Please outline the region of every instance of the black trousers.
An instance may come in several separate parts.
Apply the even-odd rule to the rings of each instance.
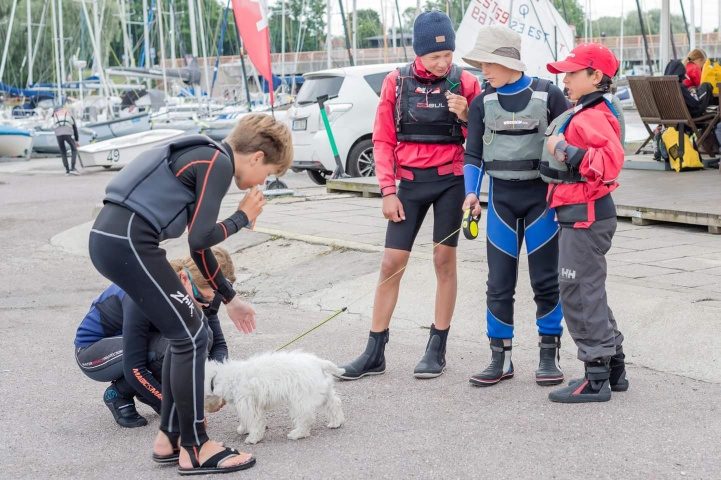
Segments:
[[[123,289],[139,309],[168,340],[171,349],[163,364],[161,430],[173,432],[171,421],[174,411],[177,411],[182,445],[190,447],[204,443],[208,438],[205,431],[203,403],[204,397],[204,373],[207,350],[208,334],[203,321],[204,315],[201,309],[186,292],[177,275],[167,260],[164,250],[160,248],[158,235],[149,224],[132,211],[114,204],[106,204],[100,212],[90,233],[89,247],[91,261],[100,273]]]
[[[62,157],[63,165],[68,173],[71,170],[75,170],[75,165],[78,153],[77,147],[74,138],[70,135],[61,135],[56,137],[60,150]],[[66,144],[70,146],[71,152],[71,162],[70,166],[68,165],[67,152]]]

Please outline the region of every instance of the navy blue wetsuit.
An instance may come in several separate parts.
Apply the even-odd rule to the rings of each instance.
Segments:
[[[203,404],[204,371],[208,336],[203,325],[203,312],[187,293],[159,244],[162,240],[180,237],[187,227],[191,254],[204,276],[227,304],[236,293],[224,277],[210,248],[249,224],[243,211],[237,211],[221,222],[217,222],[221,202],[234,178],[233,151],[225,144],[220,145],[203,136],[188,136],[144,152],[115,176],[106,189],[105,203],[91,231],[89,245],[91,260],[98,271],[125,291],[132,301],[124,311],[124,315],[144,315],[170,343],[170,356],[163,362],[161,430],[173,438],[178,434],[171,421],[174,410],[178,415],[181,445],[188,447],[202,445],[208,438],[205,432]]]
[[[78,327],[75,339],[75,350],[76,360],[82,371],[91,379],[102,382],[115,382],[119,391],[127,397],[137,396],[159,413],[161,408],[161,377],[163,360],[169,343],[143,314],[124,318],[124,310],[133,301],[116,285],[112,284],[92,302],[90,309]],[[217,313],[222,299],[218,294],[209,306],[204,309],[209,329],[209,359],[220,361],[227,359],[228,350]]]
[[[513,339],[514,329],[514,297],[518,273],[518,258],[525,238],[528,257],[530,278],[537,307],[536,319],[539,335],[561,335],[562,312],[559,297],[559,289],[557,269],[558,259],[558,226],[554,218],[554,212],[548,210],[546,202],[547,185],[539,178],[528,180],[510,180],[490,178],[487,220],[487,255],[489,271],[487,285],[487,333],[490,338]],[[481,182],[485,166],[483,158],[484,144],[489,146],[489,139],[484,138],[486,112],[484,106],[484,98],[490,93],[497,92],[500,105],[505,111],[517,113],[526,108],[539,84],[539,80],[523,75],[520,80],[497,89],[486,88],[480,96],[476,97],[469,107],[469,132],[466,146],[464,171],[467,194],[472,193],[479,195]],[[567,102],[561,91],[554,85],[549,85],[546,106],[548,123],[569,108]]]

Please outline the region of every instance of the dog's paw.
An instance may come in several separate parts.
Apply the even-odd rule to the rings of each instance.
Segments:
[[[337,420],[335,421],[329,422],[327,425],[328,428],[334,429],[338,428],[342,426],[344,422],[344,420]]]
[[[255,444],[259,442],[263,439],[263,435],[262,434],[258,435],[249,434],[246,438],[244,443],[249,444]]]
[[[245,426],[241,425],[239,425],[236,430],[239,435],[243,435],[247,433],[249,433],[248,432]]]
[[[287,438],[292,440],[296,440],[310,436],[310,431],[308,430],[294,429],[287,435]]]

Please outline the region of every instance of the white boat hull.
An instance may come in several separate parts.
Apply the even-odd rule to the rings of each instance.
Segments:
[[[18,134],[0,134],[0,157],[24,158],[28,158],[32,149],[33,137],[28,135]]]
[[[138,133],[91,144],[79,148],[79,154],[83,167],[90,167],[121,168],[129,163],[144,151],[172,140],[186,133],[181,130],[164,129]]]
[[[32,148],[34,152],[41,153],[60,154],[60,149],[54,132],[49,130],[36,130],[34,133]],[[80,145],[86,145],[90,143],[94,140],[94,136],[91,132],[81,128],[79,134],[80,139],[79,141]]]

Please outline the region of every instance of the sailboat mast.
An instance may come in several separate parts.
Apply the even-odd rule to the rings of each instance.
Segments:
[[[197,6],[198,8],[198,18],[200,21],[200,31],[202,54],[204,59],[203,64],[205,76],[205,84],[206,94],[209,94],[210,90],[210,76],[208,62],[207,43],[207,39],[205,33],[205,23],[203,20],[204,18],[202,6],[202,1],[200,1]]]
[[[357,10],[357,0],[353,0],[353,5],[352,7],[353,11],[352,26],[353,34],[352,32],[353,46],[353,54],[354,58],[358,58],[358,54],[357,49],[358,48],[357,41],[357,31],[358,27]]]
[[[3,77],[7,59],[10,37],[12,31],[16,9],[18,0],[14,0],[11,11],[11,13],[3,51],[2,59],[0,63],[0,83]]]
[[[285,64],[286,42],[286,0],[281,0],[282,4],[281,9],[281,16],[282,20],[281,27],[281,89],[285,83]]]
[[[640,26],[643,39],[647,62],[649,69],[649,74],[653,76],[653,66],[651,58],[649,51],[648,43],[644,21],[642,12],[640,4],[640,0],[636,0],[637,9],[639,17]]]
[[[157,10],[158,30],[159,37],[160,55],[159,65],[161,65],[163,80],[163,85],[164,95],[166,99],[168,95],[167,86],[167,81],[165,59],[165,45],[164,38],[163,15],[163,11],[162,4],[161,0],[157,0],[156,6]]]
[[[32,51],[32,25],[31,4],[31,0],[26,0],[27,31],[27,52],[26,56],[28,64],[28,75],[26,85],[31,86],[33,82],[33,74]]]
[[[60,68],[59,55],[57,41],[57,16],[55,0],[51,0],[52,13],[53,41],[53,48],[55,64],[56,78],[57,86],[56,84],[57,100],[62,105],[62,89],[60,75]],[[17,0],[14,2],[17,3]],[[6,45],[7,48],[7,42]]]
[[[120,0],[120,13],[122,34],[123,38],[123,42],[124,56],[123,63],[125,67],[129,67],[132,56],[128,32],[127,29],[128,25],[127,23],[126,0]]]
[[[192,54],[194,58],[198,58],[198,51],[197,36],[196,25],[195,4],[195,0],[188,0],[188,10],[190,25],[191,40],[191,44]]]
[[[332,51],[332,27],[331,29],[332,19],[331,17],[332,13],[332,7],[331,0],[327,0],[327,27],[326,40],[327,62],[327,67],[328,69],[332,68],[332,61],[331,57]]]
[[[176,28],[175,17],[174,0],[170,0],[169,6],[170,24],[170,34],[171,52],[171,56],[173,63],[173,67],[175,67],[176,53]]]
[[[66,75],[64,47],[65,40],[64,35],[63,5],[63,0],[58,0],[58,24],[59,32],[58,30],[59,53],[61,77],[62,81],[66,80]]]
[[[347,26],[347,18],[346,20],[343,4],[343,0],[339,0],[339,4],[343,27],[346,47],[349,58],[350,66],[355,66],[354,58],[351,51],[350,38],[349,32]]]
[[[143,26],[143,66],[147,69],[149,69],[151,65],[150,58],[150,48],[149,31],[148,20],[149,14],[147,0],[142,0]]]
[[[35,39],[35,45],[32,54],[31,61],[31,65],[33,65],[40,45],[40,41],[41,35],[45,25],[47,11],[48,5],[49,0],[45,0],[45,1],[40,19],[40,24],[39,24]]]

